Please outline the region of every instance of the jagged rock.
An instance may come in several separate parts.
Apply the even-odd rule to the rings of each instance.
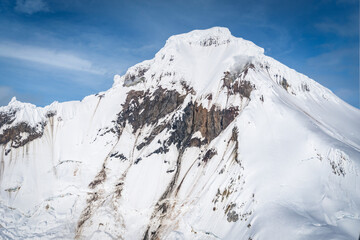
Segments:
[[[224,76],[222,80],[223,82],[223,88],[227,88],[228,90],[228,94],[231,95],[240,94],[240,96],[245,97],[250,99],[250,95],[253,90],[254,88],[255,90],[255,85],[250,83],[250,81],[244,80],[240,80],[239,77],[241,73],[231,73],[228,71],[224,73]],[[245,68],[242,73],[247,74],[249,68],[255,67],[251,64],[247,64]]]
[[[10,124],[15,120],[16,110],[13,109],[7,112],[0,112],[0,128],[1,128],[6,124]]]
[[[280,85],[287,91],[290,86],[288,82],[285,78],[282,78],[281,82],[280,80]]]
[[[53,117],[58,113],[55,111],[50,111],[46,113],[46,117],[49,118]]]
[[[204,141],[200,143],[205,144],[210,142],[222,132],[235,118],[239,112],[238,108],[231,107],[227,109],[219,109],[213,105],[210,109],[205,108],[197,103],[190,102],[184,109],[184,113],[181,119],[175,121],[171,124],[171,128],[173,131],[167,143],[169,145],[174,142],[179,148],[182,146],[187,147],[191,145],[190,138],[195,132],[199,131],[204,139]]]
[[[6,144],[10,142],[12,147],[17,148],[23,146],[29,142],[41,137],[43,134],[44,128],[46,124],[46,122],[39,123],[36,127],[32,127],[26,123],[25,122],[21,122],[14,126],[4,129],[2,134],[0,134],[0,144]]]
[[[133,91],[133,90],[128,93],[127,98],[123,106],[123,110],[119,113],[118,117],[117,122],[123,128],[127,122],[132,125],[134,132],[146,125],[151,125],[156,123],[160,119],[166,116],[180,106],[184,100],[185,96],[180,95],[177,91],[173,90],[166,90],[160,87],[153,93],[140,91]]]
[[[202,161],[206,163],[207,162],[218,153],[217,152],[215,149],[212,148],[208,150],[205,154],[202,160]]]

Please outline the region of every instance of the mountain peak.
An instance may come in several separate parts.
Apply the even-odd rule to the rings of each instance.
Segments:
[[[181,34],[172,36],[168,39],[167,44],[171,44],[173,42],[185,42],[191,45],[198,45],[206,47],[209,46],[216,46],[225,44],[230,43],[232,38],[234,38],[228,28],[218,27],[213,27],[213,28],[202,30],[194,30],[188,33]]]
[[[167,41],[165,47],[170,46],[182,44],[187,44],[192,46],[209,47],[215,47],[222,46],[235,45],[241,51],[249,54],[245,55],[260,55],[264,53],[264,49],[256,45],[252,42],[246,40],[242,38],[234,37],[231,33],[229,29],[224,27],[212,27],[212,28],[201,30],[194,30],[187,33],[171,36]]]
[[[173,81],[174,77],[169,73],[176,73],[176,78],[182,78],[194,87],[195,91],[208,92],[210,86],[216,88],[218,80],[222,78],[223,72],[235,68],[239,69],[256,59],[260,59],[264,54],[264,49],[256,45],[252,42],[233,36],[228,28],[220,27],[214,27],[203,30],[194,30],[187,33],[171,36],[166,42],[165,46],[156,53],[154,59],[142,62],[128,69],[127,73],[123,77],[117,76],[114,77],[114,85],[123,84],[126,86],[131,86],[150,78],[145,76],[147,73],[153,80],[158,74],[168,75],[168,78],[161,76],[162,82],[166,84]],[[160,82],[155,79],[155,86]],[[214,69],[211,71],[207,70]]]
[[[17,98],[15,97],[16,96],[12,97],[11,102],[10,100],[9,105],[14,104],[17,102]]]

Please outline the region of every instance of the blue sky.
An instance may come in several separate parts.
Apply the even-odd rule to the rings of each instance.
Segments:
[[[169,36],[197,29],[202,29],[218,26],[228,27],[233,35],[252,41],[265,49],[265,53],[294,69],[309,76],[330,89],[336,94],[350,104],[359,108],[359,0],[284,1],[280,0],[235,1],[225,0],[196,0],[162,1],[156,0],[138,1],[74,0],[70,1],[56,0],[0,0],[0,105],[6,105],[14,94],[20,100],[43,106],[55,101],[81,100],[84,96],[111,88],[113,75],[125,73],[127,68],[145,59],[151,59],[164,44]]]

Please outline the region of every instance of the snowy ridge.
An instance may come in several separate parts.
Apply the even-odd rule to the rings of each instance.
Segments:
[[[145,61],[130,68],[124,76],[115,75],[114,80],[114,86],[126,84],[126,86],[136,84],[142,82],[146,88],[151,88],[160,84],[169,88],[173,87],[172,85],[181,81],[185,81],[190,85],[201,95],[207,93],[216,92],[218,88],[219,79],[225,71],[235,72],[236,71],[241,72],[246,64],[250,63],[265,68],[274,82],[279,83],[284,79],[288,82],[290,90],[295,94],[303,95],[304,89],[312,88],[314,93],[324,98],[331,98],[335,101],[342,101],[336,97],[327,89],[308,77],[289,68],[270,57],[264,55],[264,49],[257,46],[252,42],[232,36],[230,32],[227,28],[214,27],[206,30],[195,30],[191,32],[170,37],[163,48],[156,54],[154,59]],[[211,40],[214,44],[200,44]],[[213,88],[209,90],[209,85]]]
[[[309,78],[264,55],[263,49],[246,40],[232,36],[228,29],[216,27],[170,37],[163,48],[151,59],[133,66],[123,76],[115,75],[113,87],[107,91],[86,97],[81,101],[54,103],[43,108],[13,100],[0,111],[0,238],[13,239],[203,239],[357,239],[359,234],[360,214],[360,111],[343,102],[330,91]]]

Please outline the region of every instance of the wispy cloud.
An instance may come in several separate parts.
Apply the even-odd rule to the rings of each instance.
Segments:
[[[45,12],[49,11],[49,7],[48,7],[47,3],[42,0],[17,0],[16,3],[15,9],[16,11],[28,14],[32,14],[38,12]]]
[[[344,63],[348,61],[352,62],[352,60],[356,61],[357,56],[358,52],[357,49],[351,48],[341,48],[343,49],[339,49],[323,53],[314,57],[310,58],[306,61],[309,66],[324,67],[338,67],[345,68]]]
[[[333,22],[322,22],[324,23],[320,23],[316,24],[317,29],[322,30],[320,31],[327,32],[337,34],[337,35],[345,37],[350,36],[355,36],[359,33],[356,27],[347,27],[342,24]]]
[[[147,44],[149,45],[144,45],[137,48],[131,47],[119,47],[118,50],[122,52],[131,53],[141,53],[145,52],[158,50],[159,46],[158,46],[155,44]]]
[[[359,21],[358,17],[358,13],[347,16],[344,20],[346,21],[345,22],[341,22],[335,21],[329,19],[319,23],[315,24],[315,27],[319,30],[323,32],[332,33],[342,37],[352,37],[357,36],[359,35],[358,22]]]
[[[104,74],[105,70],[95,67],[91,61],[82,58],[72,53],[59,51],[51,49],[43,48],[35,46],[23,45],[17,43],[7,42],[0,42],[0,57],[4,57],[11,58],[28,61],[65,69],[70,70],[80,71],[95,74]]]

